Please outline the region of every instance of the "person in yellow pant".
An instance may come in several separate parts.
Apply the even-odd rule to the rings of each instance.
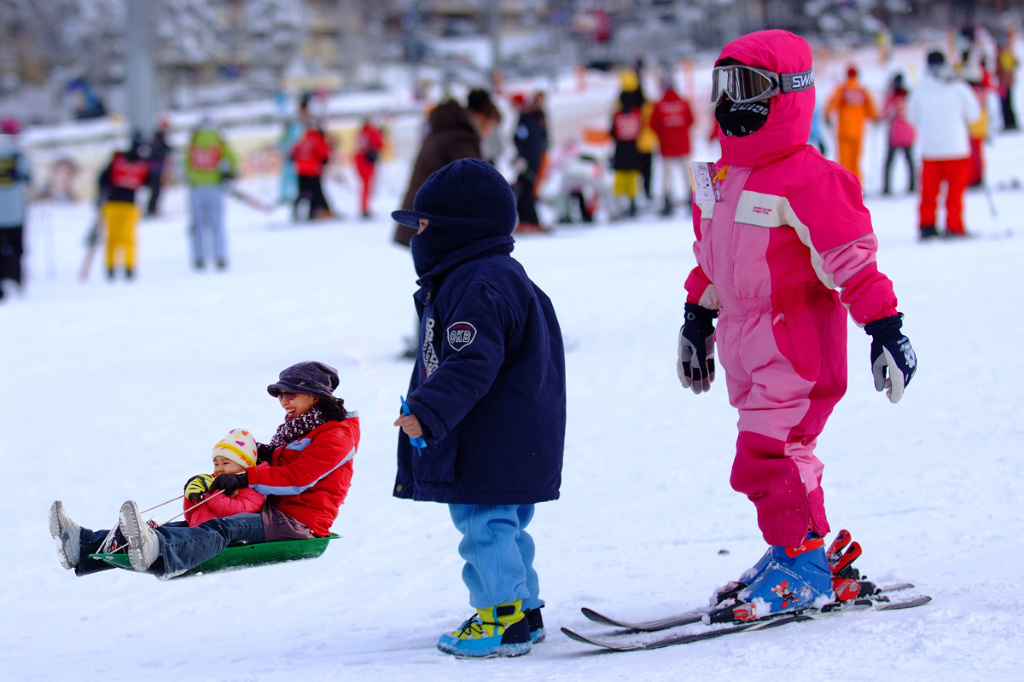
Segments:
[[[126,278],[130,280],[133,276],[135,265],[135,230],[140,213],[134,203],[107,200],[104,204],[102,210],[103,217],[107,232],[106,255],[106,264],[109,278],[113,278],[117,265],[118,251],[123,252],[123,266]]]
[[[831,121],[833,116],[838,118],[837,133],[838,161],[842,166],[856,175],[858,180],[862,180],[859,165],[866,121],[877,119],[878,115],[873,99],[870,94],[859,82],[857,68],[850,66],[847,73],[848,79],[833,92],[826,110],[826,119]]]
[[[115,152],[109,164],[99,176],[99,195],[102,202],[102,213],[107,232],[106,262],[108,278],[114,279],[118,252],[123,250],[123,265],[126,279],[133,279],[135,271],[135,230],[139,215],[135,202],[135,191],[145,183],[149,170],[149,147],[141,142],[141,135],[136,134],[128,152]]]

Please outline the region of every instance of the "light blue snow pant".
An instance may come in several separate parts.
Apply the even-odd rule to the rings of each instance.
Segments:
[[[194,263],[201,264],[207,260],[208,252],[206,244],[208,236],[212,241],[213,257],[218,263],[227,261],[227,248],[225,226],[224,190],[218,185],[208,185],[206,186],[191,186],[190,191],[192,230],[192,254]]]
[[[534,505],[472,505],[450,504],[449,509],[455,526],[464,536],[459,545],[460,556],[466,561],[462,574],[463,580],[470,592],[470,605],[475,608],[486,608],[523,599],[523,609],[538,608],[545,603],[539,598],[539,579],[533,567],[535,548],[533,539],[525,530],[534,516]]]

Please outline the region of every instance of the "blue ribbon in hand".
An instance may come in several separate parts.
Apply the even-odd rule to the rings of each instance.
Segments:
[[[414,438],[410,438],[410,443],[417,448],[418,455],[422,456],[423,449],[428,445],[422,437]],[[411,415],[411,411],[403,396],[400,396],[402,410],[404,415],[408,416]]]

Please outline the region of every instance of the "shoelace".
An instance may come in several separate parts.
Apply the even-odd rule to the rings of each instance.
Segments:
[[[489,625],[497,628],[502,624],[483,621],[478,614],[474,614],[471,618],[467,620],[459,631],[457,636],[461,637],[465,635],[469,635],[474,633],[474,625],[475,627],[475,631],[482,634],[485,632],[482,626]]]

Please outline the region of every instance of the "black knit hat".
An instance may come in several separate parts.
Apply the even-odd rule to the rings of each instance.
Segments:
[[[279,381],[267,387],[268,393],[272,396],[277,397],[283,392],[307,394],[319,397],[332,397],[334,390],[340,385],[337,370],[321,362],[305,361],[291,366],[279,373]]]
[[[931,51],[927,56],[927,62],[928,66],[940,66],[945,64],[945,55],[940,51]]]
[[[505,178],[490,164],[479,159],[465,158],[450,163],[431,175],[417,192],[414,201],[414,210],[401,210],[392,212],[392,218],[400,224],[419,228],[419,219],[429,219],[431,227],[446,231],[457,231],[472,235],[473,239],[511,235],[517,223],[516,203],[511,188]]]

